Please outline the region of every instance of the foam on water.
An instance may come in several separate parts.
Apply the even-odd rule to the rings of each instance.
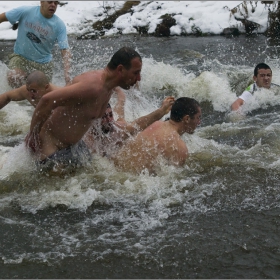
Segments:
[[[28,130],[33,109],[24,103],[11,103],[0,111],[0,132],[1,136],[0,157],[0,209],[4,212],[18,213],[15,218],[0,217],[2,226],[14,227],[14,232],[21,226],[23,237],[15,236],[10,242],[20,245],[10,251],[11,244],[5,244],[5,250],[0,256],[5,264],[21,263],[25,260],[52,264],[67,257],[88,256],[93,260],[110,259],[110,255],[122,256],[123,252],[130,252],[128,256],[137,260],[141,254],[148,258],[160,258],[154,254],[154,249],[166,250],[166,232],[175,230],[181,225],[191,224],[184,233],[175,232],[184,242],[199,233],[192,227],[192,219],[198,215],[228,209],[259,209],[276,207],[280,196],[276,189],[272,190],[274,197],[258,182],[262,180],[272,182],[277,179],[280,162],[278,158],[280,147],[278,137],[280,131],[278,114],[273,112],[268,114],[248,116],[244,114],[234,123],[227,119],[217,124],[214,119],[209,125],[204,125],[202,112],[202,124],[193,135],[185,134],[183,138],[187,145],[190,157],[184,167],[169,166],[159,159],[159,172],[151,177],[145,169],[138,175],[118,171],[108,159],[95,155],[92,163],[84,168],[78,169],[75,173],[61,177],[47,176],[36,171],[34,163],[22,142]],[[134,88],[126,92],[125,117],[129,121],[149,113],[159,107],[164,97],[169,95],[193,97],[200,102],[208,101],[213,107],[213,113],[229,113],[230,104],[236,99],[237,91],[232,82],[233,79],[248,77],[248,67],[240,69],[213,62],[213,71],[203,71],[198,77],[174,66],[156,61],[152,58],[144,58],[140,89]],[[264,109],[279,104],[277,93],[262,90],[254,96],[255,101],[247,105],[247,110]],[[276,78],[280,75],[276,66],[273,71]],[[24,245],[30,238],[35,245]],[[175,223],[171,222],[175,215],[179,216]],[[88,67],[82,62],[76,67]],[[12,145],[9,140],[11,136],[16,143]],[[111,101],[113,106],[116,102],[114,95]],[[62,81],[57,74],[55,82]],[[167,222],[171,228],[165,229]],[[156,232],[156,237],[149,232]]]

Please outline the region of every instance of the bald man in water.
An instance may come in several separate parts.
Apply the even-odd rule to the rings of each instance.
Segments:
[[[30,131],[26,138],[26,145],[30,147],[40,164],[44,164],[48,161],[59,160],[71,162],[71,148],[78,143],[92,124],[92,120],[100,118],[104,115],[108,103],[111,97],[114,88],[119,86],[125,89],[128,89],[141,79],[142,59],[138,52],[129,47],[123,47],[114,54],[110,61],[104,69],[89,71],[75,77],[70,85],[55,90],[43,96],[36,107],[31,123]]]
[[[185,133],[193,134],[196,128],[200,124],[201,118],[201,109],[199,104],[195,99],[183,97],[176,100],[171,109],[170,119],[167,121],[156,121],[141,132],[134,138],[128,140],[124,146],[112,156],[112,159],[119,170],[134,173],[140,173],[145,169],[152,173],[156,173],[156,168],[158,164],[157,158],[162,157],[169,164],[177,166],[183,166],[188,156],[188,150],[186,144],[180,137]]]
[[[26,80],[26,84],[20,87],[6,92],[0,95],[0,109],[6,106],[9,102],[13,101],[17,101],[28,100],[31,105],[36,106],[43,95],[56,89],[60,87],[50,84],[48,78],[44,73],[40,71],[36,70],[29,74]]]

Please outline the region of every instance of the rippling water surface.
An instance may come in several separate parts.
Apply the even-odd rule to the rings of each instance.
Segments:
[[[64,177],[54,177],[34,172],[34,165],[22,143],[29,127],[33,109],[27,102],[12,102],[0,111],[0,278],[280,278],[279,212],[280,192],[279,188],[280,144],[280,93],[263,90],[255,95],[254,102],[243,107],[243,115],[229,113],[230,105],[243,90],[251,80],[254,66],[260,62],[267,62],[273,70],[273,82],[280,84],[278,44],[270,42],[263,36],[230,38],[220,37],[180,37],[162,38],[131,36],[122,36],[91,41],[71,41],[74,63],[73,75],[95,68],[104,67],[114,52],[124,45],[135,46],[143,58],[142,80],[140,90],[132,89],[128,91],[125,112],[128,121],[150,112],[158,107],[165,96],[188,96],[197,99],[202,105],[202,124],[193,135],[183,135],[191,155],[183,169],[161,165],[158,176],[150,176],[145,172],[138,176],[123,172],[117,172],[111,162],[98,156],[86,167]],[[13,42],[1,42],[0,55],[0,69],[1,93],[9,89],[5,76],[7,71],[7,54],[12,51]],[[60,85],[64,83],[59,59],[56,59],[53,83]],[[59,58],[58,52],[54,55]]]

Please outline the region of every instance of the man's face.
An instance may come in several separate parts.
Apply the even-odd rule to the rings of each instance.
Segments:
[[[43,95],[46,94],[47,90],[46,92],[47,87],[38,86],[38,84],[34,83],[33,83],[28,84],[27,82],[26,87],[26,88],[30,95],[31,100],[37,104]]]
[[[104,115],[102,117],[101,124],[101,128],[104,133],[107,133],[111,131],[109,130],[111,130],[114,119],[113,114],[111,107],[107,107],[107,108]]]
[[[40,10],[43,16],[47,18],[51,18],[55,13],[58,5],[58,1],[41,1],[41,6]]]
[[[122,70],[122,84],[119,86],[122,87],[124,89],[128,89],[132,86],[134,86],[137,82],[141,80],[141,75],[140,75],[142,67],[142,63],[138,57],[131,59],[131,66],[128,70],[123,67]]]
[[[272,71],[269,69],[259,69],[258,71],[258,75],[253,77],[254,81],[255,81],[258,87],[263,87],[269,89],[271,85],[272,75]]]
[[[201,121],[201,109],[202,108],[198,107],[198,111],[193,117],[188,119],[186,132],[190,134],[193,134],[198,125],[200,125]]]

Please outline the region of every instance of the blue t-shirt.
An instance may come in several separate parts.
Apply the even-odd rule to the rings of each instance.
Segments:
[[[41,63],[46,63],[52,61],[52,51],[55,44],[57,43],[60,49],[67,49],[69,48],[67,36],[66,27],[62,20],[58,16],[54,15],[48,19],[43,16],[40,11],[40,6],[33,7],[27,6],[21,6],[23,7],[16,8],[5,13],[8,20],[12,25],[18,21],[19,21],[17,38],[14,47],[14,52],[24,57],[29,60]]]

